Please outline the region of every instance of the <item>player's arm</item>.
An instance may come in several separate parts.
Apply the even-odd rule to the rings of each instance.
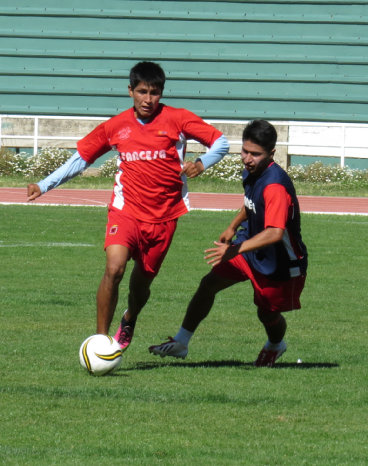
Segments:
[[[233,245],[215,241],[214,243],[215,247],[205,250],[205,259],[207,263],[213,266],[219,264],[220,262],[227,261],[239,254],[263,248],[275,243],[281,240],[283,236],[284,230],[280,228],[269,227],[251,238],[239,244]]]
[[[81,173],[90,166],[79,154],[77,151],[64,164],[48,176],[36,184],[29,184],[27,188],[27,201],[32,201],[46,192],[62,184],[76,176]]]
[[[292,200],[285,187],[276,183],[267,186],[264,191],[263,195],[265,206],[264,230],[241,244],[239,251],[241,253],[263,248],[269,246],[282,240],[289,214],[289,210],[292,205]]]
[[[241,223],[247,219],[247,215],[246,210],[244,205],[243,205],[240,210],[232,220],[227,228],[220,234],[219,239],[220,243],[224,243],[229,244],[234,236],[235,236],[237,230],[241,224]]]
[[[276,227],[267,227],[261,232],[249,239],[241,243],[238,253],[243,253],[264,248],[278,242],[282,240],[284,229]]]
[[[189,161],[184,163],[181,175],[185,174],[189,178],[193,178],[201,174],[203,171],[219,162],[227,153],[229,149],[229,143],[227,139],[224,135],[222,135],[216,139],[210,148],[207,152],[196,159],[195,162]]]
[[[214,248],[207,249],[205,259],[207,263],[214,266],[223,261],[227,261],[238,254],[258,250],[276,243],[282,240],[288,216],[288,212],[291,205],[291,199],[285,188],[281,185],[275,184],[267,187],[264,192],[265,210],[265,226],[264,230],[243,242],[239,244],[230,246],[220,242],[214,242],[215,246]]]

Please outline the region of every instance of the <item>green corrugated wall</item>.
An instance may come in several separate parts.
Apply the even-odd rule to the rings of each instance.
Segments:
[[[262,117],[273,120],[368,122],[368,1],[320,1],[177,1],[65,0],[61,2],[33,0],[0,0],[0,113],[15,114],[72,115],[110,116],[132,105],[127,93],[129,68],[140,60],[155,60],[163,66],[168,77],[164,102],[170,105],[188,108],[207,119],[243,120]]]

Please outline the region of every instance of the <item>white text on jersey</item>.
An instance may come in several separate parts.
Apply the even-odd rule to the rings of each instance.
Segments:
[[[164,150],[157,150],[153,151],[144,151],[124,152],[120,153],[120,157],[122,161],[127,161],[127,162],[143,160],[143,161],[147,161],[166,158],[166,151]]]
[[[256,212],[256,210],[254,202],[250,199],[245,196],[244,199],[245,207],[249,209],[250,210],[252,210],[255,214]]]

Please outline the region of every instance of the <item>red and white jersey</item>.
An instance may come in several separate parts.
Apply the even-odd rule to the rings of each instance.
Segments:
[[[109,207],[133,216],[138,220],[152,223],[156,223],[175,219],[189,211],[189,206],[186,185],[180,175],[185,155],[186,143],[187,139],[194,139],[209,148],[223,133],[206,123],[202,119],[186,109],[179,109],[160,104],[159,110],[153,120],[145,124],[141,124],[135,117],[133,107],[101,124],[97,127],[77,144],[78,152],[86,162],[92,163],[99,157],[112,149],[119,151],[118,167],[111,202]]]

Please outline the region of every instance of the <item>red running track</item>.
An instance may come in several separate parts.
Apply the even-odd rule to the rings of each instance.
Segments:
[[[339,197],[305,196],[298,196],[301,212],[317,213],[352,214],[368,215],[368,197]],[[44,205],[70,205],[93,206],[106,206],[110,200],[111,190],[102,190],[54,189],[31,203],[33,204]],[[189,198],[192,209],[219,210],[236,210],[241,207],[243,200],[243,195],[239,194],[194,193],[190,193]],[[23,204],[27,203],[26,188],[0,188],[0,204]]]

